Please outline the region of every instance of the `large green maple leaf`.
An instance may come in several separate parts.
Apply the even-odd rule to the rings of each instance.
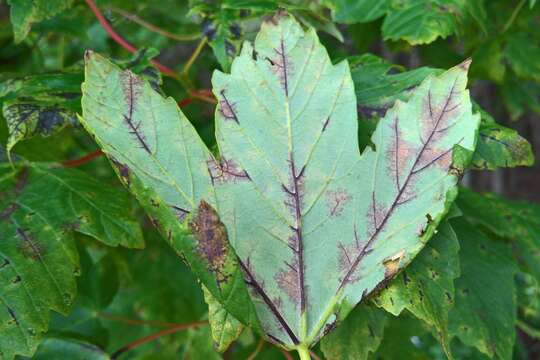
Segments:
[[[218,104],[216,111],[216,137],[221,157],[214,158],[198,138],[195,131],[170,98],[166,100],[129,72],[123,72],[98,55],[88,55],[83,96],[83,123],[120,167],[120,175],[134,174],[140,184],[134,191],[148,188],[154,191],[151,202],[168,204],[167,209],[181,207],[188,216],[189,227],[197,239],[187,247],[190,262],[214,297],[222,303],[225,298],[221,291],[232,275],[234,265],[241,269],[263,331],[273,341],[308,357],[307,349],[358,303],[410,262],[429,238],[455,196],[457,181],[474,148],[479,118],[472,114],[469,94],[466,89],[468,61],[436,77],[430,76],[417,87],[407,102],[398,101],[380,122],[372,138],[373,146],[360,154],[357,136],[356,98],[347,61],[333,64],[313,29],[304,30],[292,17],[279,12],[275,17],[264,23],[253,45],[245,42],[241,54],[233,61],[230,75],[215,71],[212,81]],[[201,265],[209,253],[199,229],[217,220],[196,207],[200,203],[213,206],[227,230],[229,241],[238,258],[224,274],[220,263],[211,258],[206,264],[219,284],[218,289]],[[165,234],[171,234],[170,229],[178,226],[168,217],[159,224]],[[217,240],[211,254],[233,252]],[[232,309],[232,314],[242,320],[241,313]],[[228,301],[236,295],[230,290]]]

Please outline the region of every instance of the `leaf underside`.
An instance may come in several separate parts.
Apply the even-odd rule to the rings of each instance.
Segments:
[[[221,157],[216,160],[204,146],[187,120],[171,99],[164,99],[130,73],[120,71],[98,55],[89,55],[83,92],[83,123],[119,167],[119,174],[132,174],[144,185],[139,190],[151,188],[169,209],[181,208],[185,213],[198,214],[191,231],[198,239],[209,217],[201,215],[201,202],[215,208],[239,260],[234,265],[241,268],[264,333],[272,340],[288,348],[303,347],[313,344],[355,305],[408,264],[429,238],[455,195],[455,185],[474,146],[479,119],[473,115],[466,85],[467,61],[437,77],[428,77],[414,92],[407,103],[398,101],[380,122],[372,138],[376,151],[368,147],[361,155],[358,146],[356,100],[348,63],[333,64],[313,29],[305,30],[290,16],[280,13],[263,24],[254,44],[245,43],[239,56],[233,61],[230,74],[215,72],[212,81],[218,104],[216,111],[216,137]],[[206,278],[205,286],[222,303],[220,292],[230,280],[232,272],[223,273],[219,264],[226,259],[214,256],[228,251],[225,246],[207,248],[200,240],[195,252],[207,262],[219,288]]]

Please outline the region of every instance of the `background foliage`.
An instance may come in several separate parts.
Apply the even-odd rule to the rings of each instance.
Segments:
[[[480,191],[488,188],[524,199],[534,198],[526,184],[539,173],[500,169],[533,165],[531,145],[515,129],[530,136],[540,113],[540,12],[535,0],[323,0],[319,1],[167,0],[155,1],[9,0],[0,4],[0,143],[0,320],[0,358],[10,359],[16,355],[40,358],[117,358],[146,359],[159,354],[159,358],[272,359],[292,357],[241,326],[201,291],[194,277],[158,235],[138,205],[125,192],[91,138],[78,126],[84,51],[89,48],[115,59],[116,63],[148,79],[155,88],[177,100],[210,148],[214,147],[213,100],[208,79],[216,67],[228,71],[232,57],[238,53],[243,40],[252,40],[263,18],[284,7],[306,25],[315,27],[334,61],[349,57],[358,102],[360,147],[365,148],[380,116],[398,99],[407,99],[411,89],[426,77],[472,57],[470,85],[482,122],[471,172],[463,184]],[[535,359],[540,353],[540,206],[462,188],[452,213],[413,263],[378,295],[354,310],[345,322],[313,349],[315,356],[330,359],[402,359],[442,359],[447,356],[462,359]],[[501,181],[515,185],[510,191],[501,186]],[[497,170],[487,176],[485,170]]]

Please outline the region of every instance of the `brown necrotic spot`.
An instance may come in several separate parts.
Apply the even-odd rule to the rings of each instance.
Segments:
[[[242,170],[234,160],[223,157],[218,162],[213,158],[207,161],[208,168],[213,184],[218,185],[231,182],[235,183],[239,181],[243,181],[250,180],[248,173],[244,170]]]
[[[220,90],[219,110],[220,114],[227,120],[231,120],[239,124],[239,120],[237,116],[236,109],[236,104],[231,102],[227,97],[225,89]]]
[[[300,279],[298,269],[298,261],[296,260],[291,264],[285,262],[286,268],[280,271],[275,275],[275,279],[280,289],[285,292],[289,298],[294,304],[298,305],[300,304],[301,294]]]
[[[128,166],[122,163],[113,157],[111,155],[111,160],[119,175],[121,179],[125,184],[129,186],[130,184],[130,170]]]
[[[37,261],[43,261],[43,256],[46,250],[40,242],[35,240],[32,234],[31,235],[28,231],[21,228],[17,228],[16,231],[17,235],[20,239],[18,247],[22,254],[27,258]]]
[[[0,212],[0,221],[4,220],[8,220],[13,213],[17,210],[18,206],[18,205],[14,203],[10,203],[5,209]]]
[[[143,131],[142,126],[142,122],[140,119],[138,122],[133,119],[138,105],[139,98],[142,92],[143,82],[132,73],[129,71],[123,71],[120,76],[120,82],[122,86],[125,101],[127,108],[127,110],[124,115],[124,121],[130,133],[138,143],[140,148],[144,149],[147,153],[151,154],[150,148]]]
[[[176,214],[177,217],[180,222],[183,223],[185,219],[190,212],[187,210],[178,206],[172,206],[173,209]]]
[[[197,250],[207,263],[210,269],[216,276],[218,284],[226,280],[225,267],[227,259],[229,254],[228,249],[228,239],[225,225],[221,222],[217,213],[207,201],[201,200],[195,216],[189,224],[191,230],[195,236],[197,243]]]
[[[401,250],[387,259],[383,260],[383,265],[385,269],[384,279],[390,279],[394,277],[400,269],[401,261],[405,254],[405,250]]]
[[[329,213],[329,216],[334,217],[340,216],[342,214],[345,204],[351,200],[351,196],[347,190],[343,188],[339,188],[335,190],[331,190],[327,191],[326,196],[326,202]]]

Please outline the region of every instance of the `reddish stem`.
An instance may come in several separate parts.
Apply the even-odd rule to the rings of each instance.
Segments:
[[[104,154],[101,150],[100,150],[98,150],[79,158],[65,161],[61,163],[64,167],[77,167],[91,161],[92,160]]]
[[[147,336],[136,340],[124,346],[112,354],[110,358],[113,359],[117,359],[121,355],[126,352],[141,345],[154,341],[160,337],[178,332],[184,330],[192,328],[196,328],[207,324],[207,321],[202,321],[185,324],[180,324],[176,326],[168,328]]]
[[[144,325],[169,328],[179,326],[186,325],[184,324],[166,322],[151,320],[143,320],[127,318],[122,316],[115,315],[101,312],[97,314],[98,317],[112,321],[115,321],[131,325]]]
[[[97,19],[100,24],[113,40],[129,52],[134,53],[138,50],[137,49],[116,32],[109,23],[97,6],[93,0],[86,0],[87,4],[92,11],[95,15]],[[151,60],[152,64],[157,68],[164,74],[169,75],[175,77],[177,76],[176,72],[170,68],[162,64],[155,60]]]

